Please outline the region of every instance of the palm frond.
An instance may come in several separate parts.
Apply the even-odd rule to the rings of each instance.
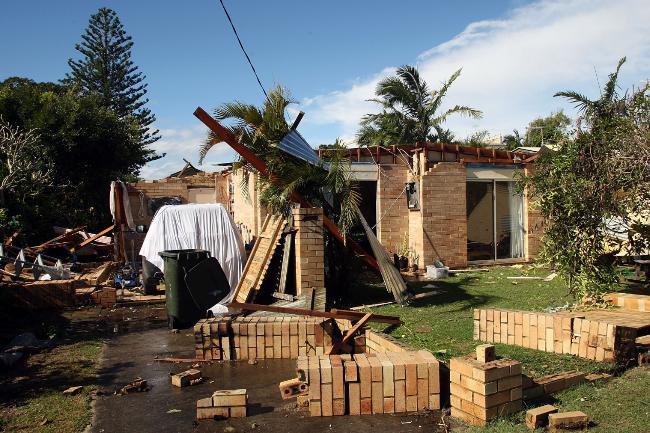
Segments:
[[[584,111],[594,106],[594,102],[584,95],[574,91],[562,91],[554,94],[554,97],[562,97],[569,100],[573,103],[575,107],[582,111]]]

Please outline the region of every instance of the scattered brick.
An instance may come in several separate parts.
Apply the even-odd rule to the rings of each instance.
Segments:
[[[540,407],[528,410],[526,413],[525,421],[528,428],[533,430],[537,428],[544,427],[548,422],[548,418],[549,414],[555,413],[559,410],[557,408],[551,405],[545,405]]]

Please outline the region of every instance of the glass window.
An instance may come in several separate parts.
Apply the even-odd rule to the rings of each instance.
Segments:
[[[515,181],[492,181],[467,181],[467,207],[468,255],[468,261],[520,258],[524,258],[523,225],[523,197],[517,193]]]

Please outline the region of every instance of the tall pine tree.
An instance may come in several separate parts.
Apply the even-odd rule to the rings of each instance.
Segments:
[[[147,90],[147,85],[144,81],[146,77],[138,69],[131,59],[132,38],[125,31],[116,12],[111,9],[103,7],[91,17],[80,44],[76,44],[75,48],[83,56],[78,60],[68,59],[71,71],[66,78],[75,82],[86,92],[99,95],[105,106],[111,108],[122,118],[132,116],[140,126],[140,144],[144,146],[155,142],[160,138],[158,130],[148,128],[155,120],[155,115],[144,105],[150,100],[145,97]]]

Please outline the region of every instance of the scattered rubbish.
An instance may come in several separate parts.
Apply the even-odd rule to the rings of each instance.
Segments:
[[[114,393],[116,394],[123,395],[135,392],[143,392],[148,391],[147,381],[139,377],[137,378]]]
[[[257,364],[257,360],[253,358],[248,360],[248,364],[252,365],[256,365]]]
[[[171,409],[166,412],[168,414],[170,414],[179,413],[183,411],[179,409]]]
[[[40,426],[44,426],[48,424],[50,422],[47,418],[43,418],[43,419],[39,424]]]
[[[546,282],[551,281],[558,275],[554,272],[545,277],[537,276],[511,276],[507,277],[508,279],[513,280],[535,280],[542,281]]]
[[[83,386],[73,386],[63,391],[63,395],[69,396],[73,396],[79,394],[83,388]]]

